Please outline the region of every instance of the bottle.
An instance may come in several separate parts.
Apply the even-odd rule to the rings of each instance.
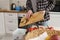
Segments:
[[[15,7],[16,9],[16,4],[14,3],[12,3],[11,6],[11,10],[16,10]]]
[[[19,4],[19,1],[17,1],[16,10],[18,13],[20,11],[21,7]]]

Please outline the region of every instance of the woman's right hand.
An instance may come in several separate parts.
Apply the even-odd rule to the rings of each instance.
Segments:
[[[26,15],[26,18],[29,19],[33,12],[31,11],[33,10],[29,10]]]

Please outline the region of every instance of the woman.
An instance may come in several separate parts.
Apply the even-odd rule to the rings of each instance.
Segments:
[[[26,17],[28,20],[30,16],[33,12],[42,11],[44,11],[44,20],[40,22],[38,22],[39,26],[41,23],[41,25],[46,26],[49,25],[47,23],[50,18],[49,13],[49,11],[53,9],[55,6],[55,0],[27,0],[26,4],[27,10],[28,11]],[[47,24],[48,25],[46,25],[46,24]]]

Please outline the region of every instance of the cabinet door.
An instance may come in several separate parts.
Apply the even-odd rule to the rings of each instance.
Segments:
[[[4,13],[0,12],[0,34],[5,34],[5,30],[4,21]]]
[[[26,13],[20,13],[19,12],[18,17],[22,17],[26,16]]]
[[[54,30],[60,30],[60,12],[54,12],[53,14],[53,11],[51,15],[50,13],[50,26],[52,26],[56,29]]]
[[[17,13],[5,13],[5,19],[6,31],[7,33],[11,33],[18,28],[18,18]]]

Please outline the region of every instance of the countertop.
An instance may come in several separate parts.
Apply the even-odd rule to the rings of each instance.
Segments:
[[[26,13],[26,11],[19,11],[19,12],[15,10],[12,10],[0,9],[0,12],[4,12],[15,13]]]
[[[57,30],[60,30],[60,12],[50,12],[50,20],[49,25],[53,27]]]
[[[28,11],[24,10],[26,11],[19,11],[19,12],[15,10],[10,10],[4,9],[0,9],[0,12],[4,12],[13,13],[26,13]],[[60,14],[60,12],[48,12],[51,14]]]

